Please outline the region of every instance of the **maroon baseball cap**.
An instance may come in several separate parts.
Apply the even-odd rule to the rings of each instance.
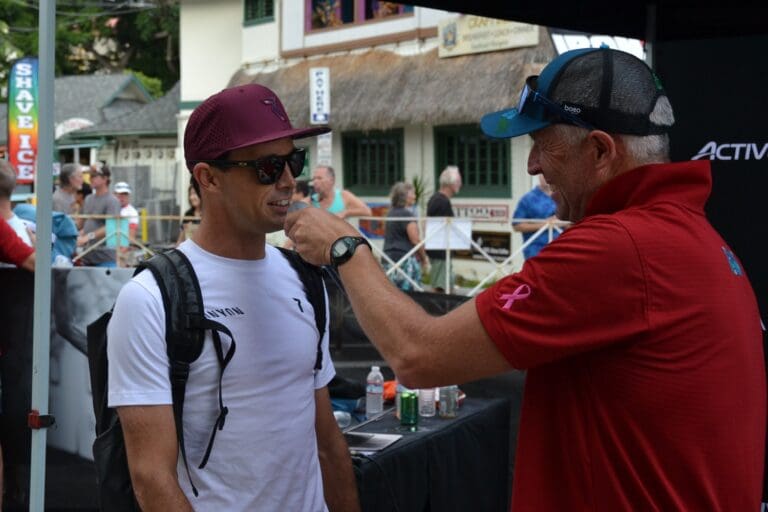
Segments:
[[[184,147],[186,163],[190,171],[198,161],[218,159],[228,152],[236,149],[289,137],[295,139],[319,135],[331,131],[329,126],[321,126],[302,128],[293,128],[284,107],[275,93],[266,87],[258,84],[249,84],[226,89],[209,97],[192,112],[185,130]]]

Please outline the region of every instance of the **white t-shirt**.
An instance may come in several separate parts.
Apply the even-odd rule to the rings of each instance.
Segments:
[[[180,456],[177,469],[179,483],[195,510],[216,511],[253,511],[257,510],[328,511],[324,500],[315,431],[315,390],[326,386],[335,373],[328,351],[328,327],[323,340],[323,369],[314,373],[318,336],[312,307],[292,266],[278,250],[267,245],[264,260],[234,260],[210,254],[188,239],[179,248],[188,256],[198,275],[207,317],[226,325],[234,335],[237,349],[223,376],[223,401],[229,412],[223,430],[218,431],[207,467],[199,469],[218,412],[218,390],[219,366],[209,331],[202,354],[192,365],[186,391],[183,420],[185,444],[192,478],[199,491],[199,498],[194,496]],[[109,406],[172,404],[165,339],[165,316],[159,289],[150,272],[142,272],[123,287],[118,297],[108,329]],[[224,334],[221,338],[225,354],[230,342]]]
[[[124,218],[128,218],[129,225],[139,225],[139,215],[137,210],[130,203],[124,207],[122,207],[120,212],[120,216]]]

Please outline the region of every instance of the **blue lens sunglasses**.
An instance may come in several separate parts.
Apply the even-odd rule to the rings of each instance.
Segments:
[[[522,113],[525,106],[532,103],[544,106],[549,112],[557,115],[564,120],[574,125],[590,130],[595,130],[596,127],[564,109],[561,105],[551,100],[536,90],[537,80],[538,76],[531,76],[526,79],[525,84],[521,92],[520,98],[516,109],[518,113]]]

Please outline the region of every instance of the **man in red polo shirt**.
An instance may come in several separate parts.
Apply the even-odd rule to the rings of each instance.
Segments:
[[[557,217],[575,223],[522,268],[442,318],[429,316],[389,284],[352,228],[313,208],[289,215],[285,228],[302,256],[313,263],[335,263],[361,325],[405,385],[419,388],[473,380],[513,368],[528,369],[516,458],[512,505],[515,512],[569,510],[710,510],[757,511],[760,505],[766,430],[766,388],[761,326],[756,299],[741,263],[705,218],[704,206],[712,187],[709,161],[670,163],[667,132],[674,121],[672,109],[657,77],[643,62],[628,54],[608,49],[582,49],[564,53],[547,66],[540,76],[528,78],[517,107],[485,116],[480,124],[487,135],[502,138],[531,134],[533,141],[527,172],[543,176],[552,188]]]

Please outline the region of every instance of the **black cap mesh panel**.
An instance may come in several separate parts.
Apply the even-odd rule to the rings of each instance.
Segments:
[[[550,96],[553,101],[570,103],[601,110],[612,118],[625,114],[639,117],[650,122],[650,115],[656,105],[661,89],[650,69],[640,60],[626,52],[605,50],[592,52],[573,60],[563,69],[550,90]]]

